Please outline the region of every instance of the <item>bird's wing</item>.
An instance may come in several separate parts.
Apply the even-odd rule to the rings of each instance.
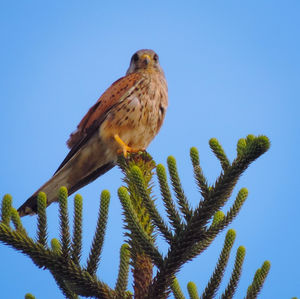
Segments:
[[[116,105],[117,105],[129,96],[140,82],[143,77],[138,73],[133,73],[128,75],[121,78],[112,84],[103,94],[98,100],[89,110],[83,118],[77,127],[77,130],[71,134],[69,140],[68,138],[67,144],[70,149],[70,151],[66,157],[58,168],[55,173],[57,173],[76,153],[89,139],[93,134],[99,127],[105,119],[109,111]]]

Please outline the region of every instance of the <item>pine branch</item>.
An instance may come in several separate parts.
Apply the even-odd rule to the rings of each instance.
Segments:
[[[226,217],[222,211],[217,211],[214,216],[212,224],[203,234],[203,239],[193,246],[187,259],[190,260],[197,256],[201,253],[208,248],[208,247],[213,241],[218,234],[232,222],[239,212],[246,199],[248,195],[248,191],[246,188],[242,188],[239,192],[234,203],[226,215]]]
[[[127,287],[128,281],[129,268],[130,256],[129,245],[124,243],[121,247],[120,252],[120,263],[119,268],[118,277],[115,288],[116,293],[120,296],[125,293]]]
[[[176,236],[168,253],[164,260],[163,266],[154,279],[148,298],[161,298],[165,291],[172,282],[172,278],[184,263],[189,260],[194,252],[195,245],[201,241],[207,244],[200,243],[202,248],[209,245],[214,236],[218,233],[219,229],[212,230],[210,235],[207,235],[205,228],[208,222],[217,211],[221,209],[231,195],[233,189],[241,175],[253,161],[268,150],[270,143],[267,137],[263,136],[252,138],[247,138],[245,147],[243,153],[236,158],[228,169],[220,176],[215,185],[210,191],[208,196],[201,201],[199,207],[194,211],[193,215],[181,233]]]
[[[57,238],[51,241],[51,250],[47,248],[39,242],[35,242],[27,234],[21,223],[20,217],[14,208],[10,208],[11,212],[11,216],[16,230],[12,230],[9,226],[4,223],[0,223],[0,240],[4,243],[11,246],[29,256],[39,268],[46,268],[50,270],[64,294],[70,298],[78,298],[78,295],[102,298],[111,298],[115,296],[115,292],[106,285],[74,263],[69,256],[64,256],[64,250]],[[68,222],[67,205],[66,201],[67,197],[67,189],[61,188],[59,193],[60,205],[61,238],[61,242],[67,249],[69,244],[68,231]],[[4,216],[9,214],[9,206],[11,206],[11,198],[6,196],[2,205],[2,209],[5,222],[9,218]],[[46,215],[44,215],[44,220],[40,222],[39,227],[41,236],[45,236],[46,226]],[[38,209],[38,213],[44,213],[43,209]],[[42,215],[38,215],[39,219],[42,219]]]
[[[257,270],[254,276],[254,278],[252,284],[248,287],[246,299],[252,299],[257,298],[258,295],[262,288],[269,271],[271,265],[269,261],[265,261],[262,266],[262,267]]]
[[[195,283],[193,282],[189,282],[187,286],[188,291],[190,298],[191,299],[199,299],[198,291]]]
[[[70,248],[70,237],[69,226],[68,211],[67,204],[68,192],[66,188],[62,186],[59,190],[58,199],[59,197],[59,209],[60,229],[60,235],[62,247],[62,254],[66,260],[69,256]]]
[[[141,197],[143,201],[143,203],[146,207],[149,214],[153,222],[157,227],[165,238],[169,243],[171,242],[173,238],[172,234],[165,223],[161,216],[157,210],[152,199],[150,197],[146,189],[145,183],[143,179],[143,176],[139,167],[135,166],[133,166],[130,171],[130,175],[138,190],[139,194]]]
[[[247,152],[251,151],[251,147],[249,150],[249,145],[257,138],[254,135],[250,134],[245,138],[242,138],[238,140],[237,147],[237,151],[238,157],[245,155],[247,155]]]
[[[129,236],[129,243],[131,247],[131,254],[133,269],[134,291],[135,299],[144,299],[148,291],[149,286],[152,282],[153,268],[153,260],[158,261],[161,257],[154,245],[154,234],[153,236],[154,227],[152,223],[156,222],[162,229],[163,223],[153,203],[147,202],[147,199],[151,200],[153,170],[156,164],[147,153],[143,153],[130,155],[129,159],[119,158],[119,164],[125,174],[124,182],[126,182],[128,191],[126,198],[121,199],[127,224],[126,228],[131,232],[126,234]],[[156,218],[151,220],[150,212]],[[139,244],[138,240],[140,235],[141,239]],[[149,250],[145,249],[149,246]]]
[[[223,299],[229,299],[233,298],[240,278],[242,270],[242,266],[243,264],[246,251],[245,247],[241,246],[240,246],[237,251],[236,256],[234,267],[229,283],[221,297]]]
[[[176,277],[175,276],[171,285],[171,289],[173,293],[175,299],[186,299],[182,291],[178,281]]]
[[[14,208],[12,206],[11,211],[11,219],[13,223],[16,230],[17,231],[22,234],[27,235],[27,233],[22,224],[18,211]]]
[[[16,231],[13,231],[3,223],[0,223],[0,240],[4,243],[15,248],[17,250],[22,252],[30,257],[39,268],[47,268],[52,272],[59,274],[78,295],[90,297],[95,297],[103,299],[108,299],[114,296],[114,291],[110,289],[107,285],[99,281],[95,276],[91,276],[87,271],[83,270],[72,262],[70,259],[66,260],[63,256],[59,255],[52,250],[44,248],[40,243],[35,243],[32,238]]]
[[[213,219],[211,226],[211,227],[215,227],[217,226],[224,220],[225,216],[224,212],[220,211],[217,211],[214,216]]]
[[[176,161],[174,157],[170,156],[169,156],[167,160],[168,167],[172,185],[176,196],[178,201],[179,206],[187,222],[191,219],[192,215],[192,211],[190,208],[187,200],[183,190],[181,184],[177,169]]]
[[[73,227],[73,231],[72,248],[71,253],[72,259],[74,263],[79,265],[80,260],[81,256],[82,244],[82,199],[81,195],[77,194],[76,193],[74,200],[74,210]]]
[[[38,242],[45,247],[47,246],[47,219],[46,214],[47,200],[46,195],[44,192],[40,192],[38,195],[37,200],[37,212],[38,216],[37,233],[37,242]]]
[[[118,159],[118,163],[122,170],[125,175],[123,181],[126,183],[128,192],[129,192],[131,204],[138,220],[147,234],[152,237],[152,235],[154,228],[152,224],[151,225],[151,220],[148,212],[146,211],[144,202],[142,197],[140,196],[138,188],[132,176],[131,172],[131,168],[134,166],[139,168],[142,172],[147,192],[150,196],[152,190],[151,183],[154,168],[155,164],[150,155],[145,152],[140,153],[142,154],[131,154],[129,158],[125,159],[121,154]]]
[[[194,176],[200,192],[204,199],[205,198],[209,195],[209,187],[206,179],[204,175],[201,167],[200,164],[199,154],[197,148],[193,147],[190,150],[190,156],[192,163],[194,171]]]
[[[227,265],[229,257],[233,244],[235,240],[236,234],[234,230],[230,229],[227,233],[225,239],[224,245],[218,261],[218,263],[211,278],[210,279],[205,290],[202,295],[201,298],[206,299],[214,298],[221,282],[224,274],[225,269]]]
[[[75,299],[79,298],[67,285],[63,278],[57,273],[55,271],[51,271],[50,269],[50,271],[54,278],[59,288],[62,292],[66,298]],[[62,253],[60,241],[55,238],[54,237],[51,241],[51,248],[54,253],[58,255],[56,256],[61,256]]]
[[[230,163],[224,151],[224,150],[216,138],[211,138],[209,142],[209,144],[213,152],[218,159],[219,159],[223,170],[226,170],[230,165]]]
[[[33,295],[29,293],[28,292],[25,296],[25,299],[35,299],[37,298]]]
[[[238,214],[248,195],[248,191],[246,188],[242,188],[239,192],[232,206],[228,212],[225,217],[223,212],[219,211],[216,212],[214,217],[215,217],[220,213],[220,218],[216,222],[214,219],[212,224],[206,231],[203,235],[203,241],[200,242],[205,242],[206,240],[210,240],[213,238],[220,232],[230,224]],[[195,250],[194,255],[198,254]]]
[[[130,154],[128,158],[119,157],[118,163],[124,172],[127,188],[119,187],[118,194],[124,210],[126,234],[129,238],[130,252],[133,268],[135,299],[167,298],[171,288],[176,299],[185,299],[175,276],[182,265],[206,249],[220,232],[236,217],[247,197],[248,191],[244,188],[240,190],[234,203],[225,216],[221,209],[229,198],[240,176],[251,163],[268,149],[270,145],[269,140],[264,136],[255,137],[249,134],[246,139],[240,139],[237,145],[237,157],[231,165],[222,147],[216,139],[210,139],[210,146],[221,163],[223,170],[213,187],[209,187],[199,163],[198,149],[192,148],[190,154],[194,170],[194,175],[203,199],[195,210],[190,207],[181,185],[177,170],[176,161],[172,156],[167,159],[171,183],[176,196],[179,208],[184,217],[181,217],[172,198],[168,184],[165,168],[161,165],[156,166],[162,196],[172,230],[168,226],[159,213],[151,194],[153,171],[155,164],[150,155],[145,152],[137,154]],[[67,207],[67,189],[62,187],[59,192],[60,234],[60,240],[51,239],[51,250],[47,246],[47,237],[46,198],[44,194],[39,194],[38,205],[38,219],[37,242],[28,236],[17,212],[12,206],[11,196],[5,195],[1,205],[2,219],[0,226],[0,240],[29,256],[38,267],[49,269],[66,297],[76,299],[79,295],[100,298],[131,298],[132,294],[126,290],[128,280],[129,258],[129,245],[122,246],[120,254],[120,268],[115,292],[104,283],[98,280],[95,274],[100,260],[107,220],[109,199],[108,191],[102,191],[101,201],[96,230],[86,268],[79,266],[82,244],[82,198],[77,194],[74,203],[74,215],[72,244],[70,240],[69,223]],[[235,235],[229,230],[218,263],[202,297],[211,298],[215,295],[223,276]],[[232,298],[238,282],[245,253],[240,247],[237,253],[235,264],[229,283],[221,298]],[[261,289],[271,265],[267,261],[256,273],[245,298],[255,298]],[[167,254],[164,258],[155,245],[155,227],[159,230],[170,245]],[[199,298],[196,287],[190,282],[189,291],[191,298]],[[157,274],[152,281],[153,263],[157,266]],[[10,227],[11,220],[15,230]]]
[[[148,293],[149,287],[152,281],[153,271],[153,263],[148,255],[143,252],[141,252],[138,247],[133,256],[133,270],[134,286],[133,284],[134,290],[134,298],[137,299],[145,299]]]
[[[120,199],[124,212],[125,220],[127,224],[127,227],[130,231],[132,235],[131,239],[138,244],[133,244],[140,247],[150,256],[156,266],[157,264],[158,268],[162,263],[162,258],[156,247],[154,245],[153,240],[145,230],[139,221],[133,208],[131,202],[129,195],[125,187],[121,187],[118,191],[118,195]]]
[[[54,253],[58,255],[61,255],[62,251],[61,250],[61,245],[58,239],[54,238],[51,241],[51,248]]]
[[[217,211],[214,216],[211,227],[210,228],[205,234],[205,235],[202,240],[197,243],[193,246],[187,259],[188,260],[190,260],[197,256],[201,253],[208,248],[209,244],[210,245],[221,230],[222,229],[218,229],[219,225],[224,222],[225,217],[224,213],[221,211]]]
[[[95,274],[96,271],[100,260],[100,257],[103,245],[106,228],[107,223],[108,211],[110,199],[110,195],[109,191],[105,190],[103,190],[101,195],[101,199],[100,208],[98,216],[97,226],[91,249],[87,263],[87,270],[91,275]]]
[[[240,211],[244,203],[248,196],[248,191],[246,188],[242,188],[239,192],[234,203],[222,221],[218,223],[218,228],[221,229],[222,229],[230,224],[238,214]]]
[[[201,253],[208,248],[208,247],[219,233],[230,224],[237,215],[246,199],[247,198],[248,192],[246,188],[242,188],[239,192],[234,203],[226,215],[226,217],[222,211],[217,211],[214,216],[212,224],[206,231],[203,231],[203,235],[201,241],[200,241],[193,245],[187,256],[187,260],[190,260],[197,256]]]
[[[177,233],[182,229],[184,225],[183,224],[181,220],[180,216],[177,210],[174,202],[172,198],[171,194],[167,181],[167,177],[165,169],[163,165],[159,164],[156,169],[157,171],[157,175],[159,182],[161,195],[164,202],[164,206],[165,206],[168,217],[173,227]]]
[[[51,271],[51,273],[53,276],[59,288],[62,292],[66,298],[71,299],[78,299],[79,297],[71,290],[70,289],[62,278],[54,272]]]
[[[9,226],[10,221],[11,217],[12,199],[11,195],[9,194],[5,194],[7,195],[4,195],[1,206],[1,212],[2,222],[7,226]]]
[[[223,174],[219,177],[214,186],[209,194],[209,196],[204,199],[196,210],[193,217],[191,221],[191,225],[195,225],[198,227],[204,227],[208,222],[214,214],[214,213],[222,208],[230,196],[239,178],[249,165],[256,159],[261,155],[267,151],[270,145],[268,138],[264,136],[260,136],[254,138],[247,141],[242,155],[238,156],[233,162],[231,166],[225,170]]]

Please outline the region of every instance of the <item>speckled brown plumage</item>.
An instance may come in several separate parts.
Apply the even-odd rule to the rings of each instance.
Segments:
[[[151,50],[139,50],[132,56],[129,68],[125,76],[113,83],[90,109],[80,122],[76,131],[71,134],[67,144],[71,150],[59,167],[54,176],[33,194],[18,210],[21,216],[36,213],[36,195],[41,191],[46,192],[48,205],[57,200],[57,191],[60,186],[66,186],[71,194],[95,179],[113,167],[117,160],[117,156],[120,151],[126,152],[146,149],[149,144],[159,131],[164,119],[166,110],[168,105],[167,84],[156,53]]]

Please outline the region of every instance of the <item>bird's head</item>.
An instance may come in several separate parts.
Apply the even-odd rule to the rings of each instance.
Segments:
[[[142,49],[144,50],[140,50],[133,54],[132,59],[131,57],[130,65],[127,71],[127,75],[135,72],[148,70],[149,71],[156,71],[163,72],[159,63],[159,58],[157,54],[152,50],[148,49]]]

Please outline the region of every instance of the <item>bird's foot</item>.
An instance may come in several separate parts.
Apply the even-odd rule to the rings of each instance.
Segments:
[[[121,148],[118,150],[118,154],[123,153],[124,157],[127,158],[129,152],[130,153],[136,153],[145,149],[138,149],[130,147],[120,138],[118,134],[116,134],[115,133],[114,138],[118,144],[119,144]]]

